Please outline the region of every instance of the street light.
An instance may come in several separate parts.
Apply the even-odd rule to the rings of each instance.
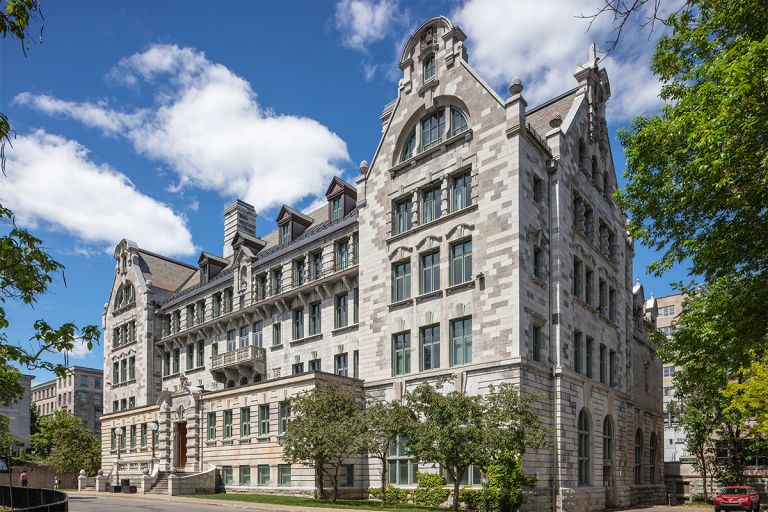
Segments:
[[[488,512],[487,488],[487,487],[489,480],[489,478],[487,473],[481,473],[481,481],[483,489],[483,494],[484,512]]]
[[[119,468],[120,452],[124,431],[122,427],[118,427],[114,430],[117,437],[117,457],[115,470],[116,478],[116,482],[119,486],[120,481],[119,476]]]

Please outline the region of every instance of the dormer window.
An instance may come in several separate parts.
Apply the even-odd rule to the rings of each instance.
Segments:
[[[423,69],[424,81],[425,83],[435,77],[435,66],[436,62],[434,54],[430,54],[424,59],[423,64]]]
[[[205,284],[208,282],[209,278],[209,266],[206,264],[201,267],[201,284]]]
[[[334,221],[341,220],[343,212],[342,205],[342,197],[340,196],[333,199],[331,205],[332,203],[332,213],[331,220]]]
[[[290,240],[290,235],[289,224],[287,223],[280,226],[280,243],[283,244],[287,244]]]
[[[122,286],[118,289],[117,298],[115,304],[115,309],[119,309],[135,303],[135,291],[133,286],[129,281]]]

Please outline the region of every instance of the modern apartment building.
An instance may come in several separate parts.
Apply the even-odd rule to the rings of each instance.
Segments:
[[[61,409],[81,418],[85,428],[99,436],[101,432],[100,417],[103,413],[102,399],[103,395],[103,370],[78,366],[72,366],[67,369],[67,375],[34,386],[31,391],[32,401],[37,407],[40,416],[50,415]]]
[[[109,474],[140,479],[145,468],[157,483],[170,478],[170,492],[195,488],[196,478],[215,473],[228,492],[249,491],[312,494],[313,470],[283,462],[279,438],[291,419],[286,399],[327,379],[362,387],[380,399],[400,400],[419,383],[448,377],[457,390],[485,394],[490,385],[508,382],[549,397],[536,410],[552,430],[551,449],[525,454],[522,466],[539,481],[523,506],[528,510],[594,510],[663,500],[661,365],[645,332],[656,327],[656,310],[639,283],[632,283],[633,242],[625,233],[626,218],[610,197],[617,185],[605,118],[605,104],[610,96],[609,78],[593,53],[574,73],[574,88],[539,106],[528,108],[520,80],[511,81],[508,98],[501,98],[469,65],[464,33],[443,16],[426,21],[405,43],[399,65],[403,74],[395,99],[382,111],[381,140],[370,165],[363,161],[355,187],[335,177],[326,191],[327,205],[306,214],[284,205],[276,220],[276,231],[256,237],[256,211],[239,199],[225,207],[222,255],[202,252],[196,265],[179,262],[123,241],[115,249],[116,271],[103,321],[106,339],[102,462]],[[380,465],[364,457],[347,461],[342,488],[347,495],[363,495],[379,479]],[[433,471],[432,464],[418,464],[409,454],[404,438],[390,453],[390,484],[414,487],[416,470]],[[479,486],[479,468],[471,468],[465,484]]]

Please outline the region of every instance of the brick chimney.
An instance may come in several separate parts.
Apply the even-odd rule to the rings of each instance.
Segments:
[[[253,236],[256,234],[256,213],[253,206],[241,200],[237,199],[227,205],[224,211],[224,244],[222,254],[224,258],[229,258],[233,253],[231,243],[236,233],[241,232]]]

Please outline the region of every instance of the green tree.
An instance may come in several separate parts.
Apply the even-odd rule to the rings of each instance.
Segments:
[[[5,455],[13,448],[17,446],[21,443],[20,439],[10,433],[10,419],[8,416],[0,414],[0,454]]]
[[[488,491],[490,503],[490,509],[499,512],[512,512],[519,509],[523,501],[523,496],[518,489],[535,486],[537,479],[524,474],[523,468],[518,454],[508,451],[504,451],[499,456],[487,469],[488,477]]]
[[[453,481],[453,510],[458,512],[460,483],[470,465],[474,464],[486,470],[504,453],[522,454],[529,448],[537,449],[543,445],[546,429],[538,416],[530,407],[533,402],[542,400],[541,396],[533,394],[521,395],[516,387],[507,384],[490,388],[489,393],[483,396],[467,394],[459,391],[441,392],[447,381],[441,380],[434,386],[424,382],[407,394],[407,403],[418,419],[407,428],[408,448],[422,462],[436,463],[448,473]]]
[[[387,465],[386,460],[391,446],[396,440],[399,435],[405,434],[408,424],[413,420],[413,416],[409,409],[396,401],[387,402],[376,400],[369,400],[364,413],[364,432],[363,439],[364,449],[370,457],[377,459],[381,465],[381,474],[380,485],[382,506],[386,503],[385,490],[387,478]]]
[[[293,416],[281,441],[285,460],[292,463],[301,463],[312,467],[315,472],[317,498],[324,499],[324,479],[326,475],[330,478],[333,487],[332,500],[335,504],[338,494],[340,466],[352,456],[361,454],[364,450],[363,437],[365,423],[363,416],[365,395],[360,387],[333,382],[328,383],[319,383],[313,388],[290,399],[289,403]]]
[[[51,415],[40,418],[38,425],[38,432],[31,436],[31,443],[36,455],[57,471],[63,473],[76,473],[84,468],[89,474],[93,474],[100,468],[101,447],[99,438],[84,428],[82,420],[66,411],[58,411]]]
[[[745,372],[745,379],[741,382],[730,382],[722,394],[729,400],[728,410],[737,412],[739,416],[752,425],[755,432],[763,437],[768,438],[768,408],[766,404],[768,400],[768,359],[764,358],[759,361],[754,361]]]

